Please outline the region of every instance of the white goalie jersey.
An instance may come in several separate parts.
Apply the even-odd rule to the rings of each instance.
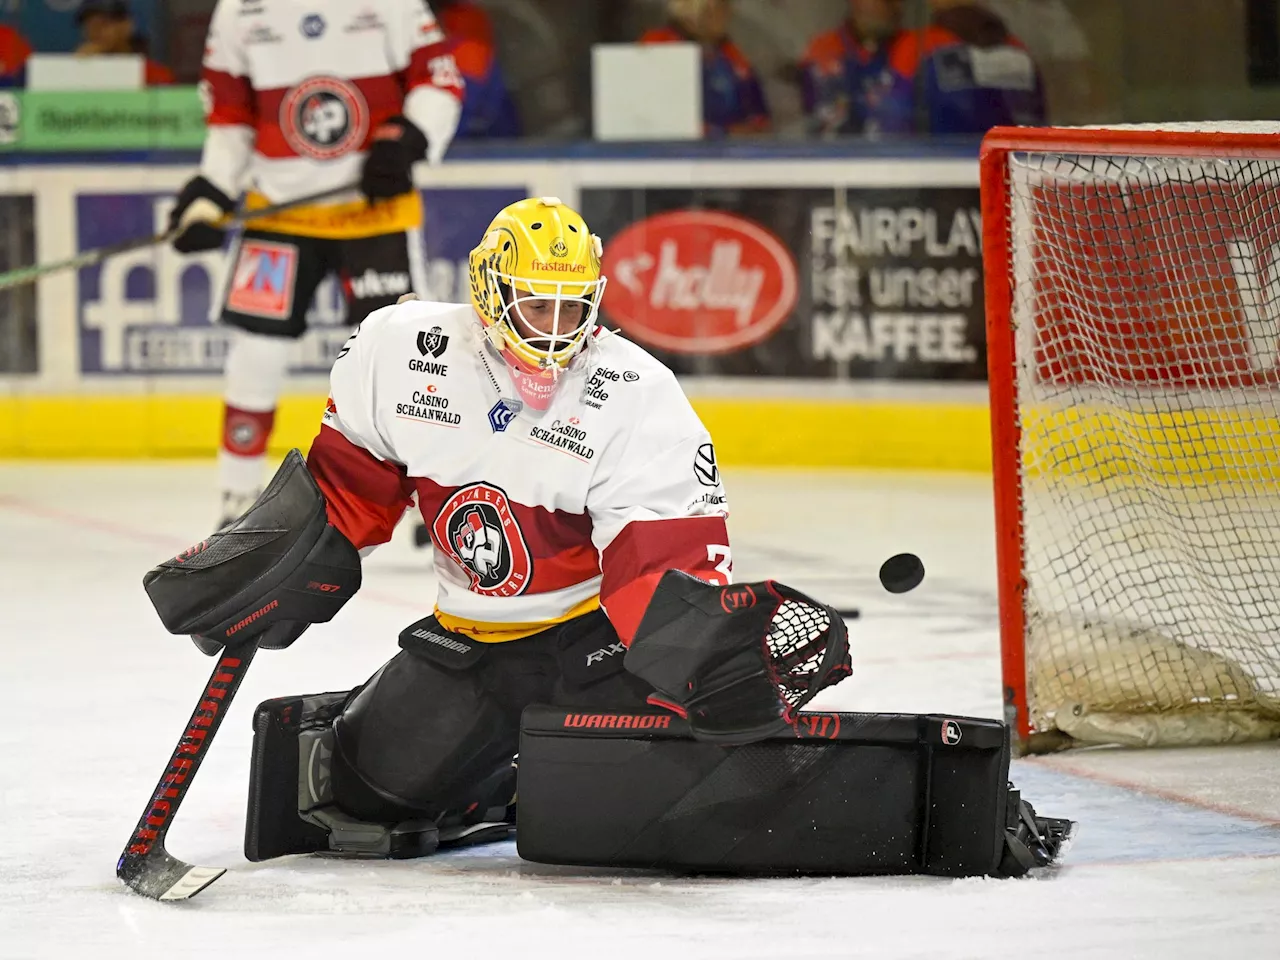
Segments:
[[[333,366],[329,406],[308,463],[325,494],[331,521],[359,548],[385,542],[414,498],[431,535],[438,583],[437,614],[444,627],[489,641],[516,639],[603,606],[624,642],[629,642],[661,574],[675,567],[716,584],[731,581],[731,558],[725,522],[727,503],[710,438],[669,369],[618,334],[599,334],[567,370],[547,411],[537,414],[518,403],[504,364],[486,348],[471,306],[413,301],[376,311],[365,320]]]

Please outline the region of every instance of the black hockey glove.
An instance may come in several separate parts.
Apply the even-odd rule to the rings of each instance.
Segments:
[[[361,585],[360,555],[354,546],[327,520],[324,498],[298,450],[289,454],[264,492],[246,513],[208,539],[148,572],[142,582],[164,626],[173,634],[189,634],[198,647],[209,656],[248,641],[275,650],[290,645],[310,624],[330,620]]]
[[[377,128],[362,169],[360,189],[370,201],[387,199],[407,193],[413,189],[412,172],[413,164],[425,158],[428,145],[427,139],[419,128],[403,116],[396,116],[389,119]]]
[[[825,687],[834,684],[851,672],[846,626],[834,609],[774,580],[717,586],[675,570],[664,573],[625,657],[625,667],[657,690],[648,700],[685,716],[696,739],[724,744],[747,743],[773,735],[795,723],[798,710]]]
[[[172,241],[175,250],[183,254],[219,249],[225,241],[226,229],[216,225],[216,221],[235,210],[235,201],[202,176],[196,176],[185,185],[180,192],[169,218],[168,231],[184,228]]]

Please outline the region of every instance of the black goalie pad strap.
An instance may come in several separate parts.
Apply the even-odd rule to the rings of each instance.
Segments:
[[[537,862],[587,866],[669,868],[731,873],[924,874],[947,876],[1001,875],[1008,804],[1009,742],[1005,726],[998,721],[930,715],[802,713],[793,729],[753,743],[726,748],[694,739],[687,724],[669,712],[591,711],[536,706],[524,711],[521,731],[517,841],[520,857]]]
[[[359,551],[327,520],[324,497],[297,449],[291,451],[261,496],[242,517],[194,547],[152,569],[144,576],[143,584],[164,626],[170,633],[197,635],[211,642],[200,646],[207,651],[253,639],[266,646],[284,646],[297,637],[308,624],[329,621],[361,585]]]
[[[772,580],[716,586],[675,570],[663,574],[624,660],[627,670],[651,684],[658,693],[650,702],[673,709],[686,717],[694,737],[723,744],[745,743],[781,732],[795,720],[798,711],[824,688],[838,682],[851,672],[846,625],[835,610],[784,584]]]

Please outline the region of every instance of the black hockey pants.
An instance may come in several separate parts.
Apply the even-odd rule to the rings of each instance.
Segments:
[[[533,703],[570,707],[633,709],[642,705],[652,688],[623,670],[623,647],[603,611],[595,611],[527,638],[496,644],[482,644],[443,629],[433,616],[407,629],[400,638],[403,649],[356,692],[335,724],[336,742],[332,769],[334,800],[344,812],[367,821],[396,822],[507,802],[491,794],[518,750],[521,712]],[[428,640],[414,639],[415,629]]]

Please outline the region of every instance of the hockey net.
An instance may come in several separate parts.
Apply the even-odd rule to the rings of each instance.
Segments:
[[[1280,127],[993,131],[983,146],[982,182],[1005,699],[1024,749],[1035,751],[1082,743],[1161,745],[1235,742],[1280,736],[1280,224]]]

